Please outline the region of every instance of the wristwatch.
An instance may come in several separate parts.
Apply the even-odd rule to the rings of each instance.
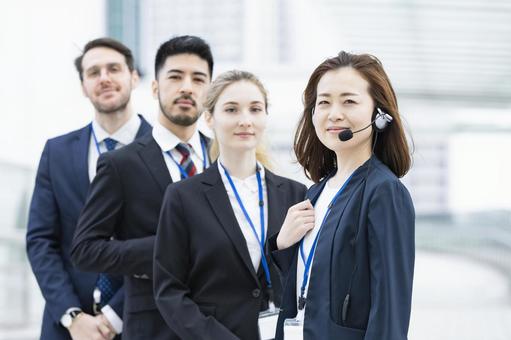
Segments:
[[[61,317],[60,322],[65,328],[69,328],[72,324],[72,323],[77,316],[82,313],[82,310],[75,308],[76,309],[71,309],[69,310]]]

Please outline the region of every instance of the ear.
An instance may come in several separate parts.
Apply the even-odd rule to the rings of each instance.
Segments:
[[[131,82],[132,88],[136,88],[138,86],[140,79],[140,77],[137,70],[133,70],[131,74],[132,75],[131,80]]]
[[[83,93],[84,97],[89,98],[89,96],[86,91],[85,87],[83,83],[83,81],[82,80],[81,85],[82,95]]]
[[[152,94],[154,99],[158,100],[158,94],[159,86],[157,80],[152,80],[151,86]]]
[[[203,112],[204,120],[209,128],[212,130],[213,130],[214,120],[214,118],[212,114],[207,110],[206,110]]]

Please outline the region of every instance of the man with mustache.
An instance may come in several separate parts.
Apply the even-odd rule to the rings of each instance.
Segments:
[[[71,264],[70,253],[72,237],[92,179],[96,173],[96,165],[99,155],[113,149],[117,149],[132,142],[135,138],[150,133],[151,127],[142,116],[134,114],[130,99],[132,91],[138,83],[138,75],[134,67],[134,61],[131,51],[120,42],[107,38],[100,38],[91,41],[85,45],[83,52],[75,61],[83,93],[90,101],[95,110],[93,122],[80,129],[47,141],[41,157],[29,214],[26,241],[28,258],[46,303],[44,311],[40,340],[94,339],[109,339],[122,331],[123,297],[122,278],[100,273],[100,271],[86,272],[76,270]]]
[[[180,36],[163,43],[158,50],[155,61],[155,79],[152,84],[153,95],[159,102],[158,118],[151,136],[142,139],[121,150],[102,156],[98,163],[98,173],[92,185],[89,197],[81,215],[73,242],[72,261],[82,270],[99,271],[125,275],[125,299],[123,339],[167,339],[175,336],[165,323],[155,304],[152,285],[153,251],[160,210],[165,190],[169,184],[203,171],[209,164],[207,153],[208,139],[197,130],[197,122],[202,110],[202,103],[211,79],[213,68],[213,58],[208,44],[200,38],[192,36]]]

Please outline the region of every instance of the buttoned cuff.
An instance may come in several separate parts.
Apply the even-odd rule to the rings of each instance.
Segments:
[[[101,310],[103,314],[108,320],[117,334],[121,334],[123,326],[123,322],[122,320],[117,314],[109,305],[105,305]]]

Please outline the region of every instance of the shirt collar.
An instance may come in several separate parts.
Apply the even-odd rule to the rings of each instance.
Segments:
[[[252,192],[258,192],[258,186],[256,174],[254,174],[242,180],[231,175],[231,178],[237,187],[242,185],[248,188]],[[217,163],[218,167],[220,173],[225,186],[229,188],[231,187],[226,176],[223,168],[219,160]],[[257,163],[260,169],[261,181],[263,186],[265,186],[265,168],[258,161]]]
[[[199,131],[197,128],[194,133],[188,142],[181,141],[178,137],[169,130],[162,125],[158,120],[154,125],[152,133],[155,140],[163,152],[166,152],[172,150],[180,143],[186,143],[192,145],[192,150],[199,159],[203,162],[203,157],[201,140]]]
[[[111,138],[124,145],[130,144],[135,138],[139,129],[141,121],[137,114],[133,114],[128,121],[115,132],[113,134],[109,134],[108,132],[103,129],[95,118],[92,122],[92,126],[97,139],[98,143],[100,143],[106,138]]]

